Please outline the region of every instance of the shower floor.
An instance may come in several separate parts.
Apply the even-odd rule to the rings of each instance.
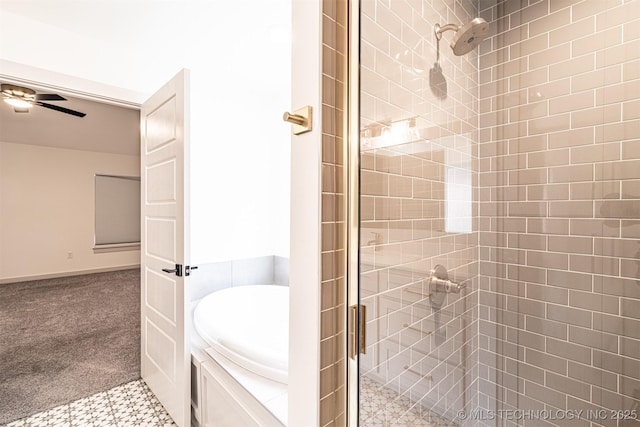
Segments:
[[[400,395],[396,392],[379,384],[365,376],[360,376],[360,390],[359,407],[360,427],[408,426],[417,427],[459,427],[456,423],[449,421],[432,412],[425,414],[426,410],[416,403],[412,403],[410,399]]]

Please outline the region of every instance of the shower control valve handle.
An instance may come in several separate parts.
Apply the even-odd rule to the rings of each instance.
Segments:
[[[431,279],[433,284],[437,287],[445,292],[450,293],[460,293],[461,290],[467,287],[466,281],[460,283],[447,279],[440,279],[436,277]]]
[[[452,293],[459,294],[461,290],[466,288],[468,280],[461,282],[455,282],[449,279],[447,270],[444,266],[437,264],[431,271],[427,282],[429,290],[429,299],[432,305],[436,307],[442,306],[447,293]]]

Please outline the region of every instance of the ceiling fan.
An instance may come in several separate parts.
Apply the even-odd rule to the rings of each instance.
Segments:
[[[34,106],[38,106],[79,117],[83,117],[87,115],[81,112],[62,107],[56,105],[43,102],[41,101],[66,101],[65,97],[55,94],[37,94],[34,90],[27,88],[10,84],[0,84],[0,92],[5,102],[13,106],[15,112],[22,113],[28,113],[30,108]]]

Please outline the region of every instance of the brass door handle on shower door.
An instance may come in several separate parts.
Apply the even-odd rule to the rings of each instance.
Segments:
[[[283,120],[287,122],[292,123],[293,127],[293,131],[294,135],[297,135],[308,132],[312,130],[312,106],[306,106],[297,110],[292,113],[286,112],[283,115]]]
[[[358,304],[349,307],[349,313],[348,326],[349,330],[348,335],[348,349],[350,359],[355,359],[358,354],[366,354],[366,305]]]

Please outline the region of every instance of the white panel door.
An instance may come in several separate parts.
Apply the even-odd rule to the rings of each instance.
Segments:
[[[185,166],[189,159],[189,71],[184,69],[143,104],[141,112],[141,184],[142,188],[141,267],[141,371],[143,379],[180,427],[187,427],[190,423],[190,318],[188,311],[189,214],[189,184]]]

